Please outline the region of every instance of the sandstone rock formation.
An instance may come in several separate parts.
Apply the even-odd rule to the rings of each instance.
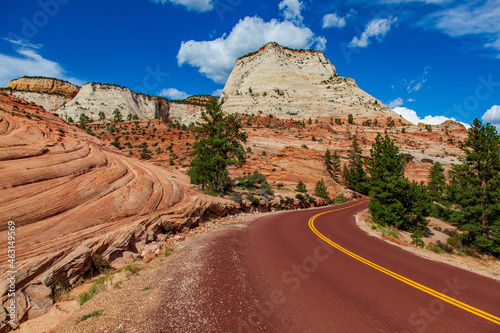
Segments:
[[[68,82],[57,79],[37,77],[23,77],[10,81],[9,84],[3,89],[8,93],[32,103],[41,106],[50,112],[54,112],[76,96],[80,88],[77,86]]]
[[[154,97],[136,93],[127,88],[113,85],[94,83],[88,83],[83,85],[77,95],[69,102],[55,112],[65,119],[70,117],[76,121],[82,113],[93,119],[99,119],[98,113],[102,111],[107,119],[113,118],[113,113],[117,108],[124,118],[129,114],[135,115],[141,119],[158,119],[167,120],[169,111],[169,103],[166,99],[159,97]]]
[[[359,88],[353,79],[339,76],[334,67],[321,51],[302,50],[298,51],[285,48],[275,43],[268,43],[257,52],[238,59],[221,95],[225,102],[224,109],[229,112],[263,114],[272,114],[279,117],[292,117],[296,119],[341,117],[345,119],[349,113],[358,118],[363,117],[370,118],[391,116],[395,118],[399,116],[379,101]]]
[[[65,119],[71,118],[76,121],[82,113],[93,119],[99,119],[98,113],[102,111],[107,119],[113,118],[113,112],[118,109],[125,119],[129,114],[135,115],[140,119],[159,119],[163,121],[167,121],[182,118],[201,111],[204,107],[197,105],[173,103],[162,97],[151,96],[137,93],[127,88],[115,85],[92,83],[88,83],[83,85],[77,95],[69,102],[58,109],[56,113]]]
[[[16,284],[19,296],[30,300],[25,310],[26,316],[37,316],[50,305],[43,299],[36,299],[37,295],[45,295],[43,288],[26,287],[35,284],[52,288],[58,284],[68,285],[74,283],[86,271],[97,256],[108,259],[120,256],[123,251],[134,249],[134,242],[150,242],[166,223],[170,223],[175,231],[195,225],[206,214],[223,215],[230,211],[238,211],[237,205],[233,202],[200,194],[190,189],[190,185],[174,180],[168,170],[127,157],[116,149],[36,106],[0,92],[0,168],[2,172],[0,179],[0,215],[4,221],[14,221],[16,226]],[[9,285],[6,279],[7,265],[7,252],[0,252],[1,267],[0,297],[5,295]],[[7,222],[0,225],[0,247],[7,249]]]
[[[35,77],[22,77],[17,79],[10,81],[8,85],[4,88],[15,90],[13,91],[28,91],[41,93],[56,94],[63,96],[70,99],[76,96],[80,88],[80,87],[69,82],[53,78]]]

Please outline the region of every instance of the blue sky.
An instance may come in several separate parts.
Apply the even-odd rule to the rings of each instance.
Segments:
[[[360,87],[412,121],[438,122],[446,117],[469,123],[476,117],[500,126],[500,0],[463,1],[443,0],[355,0],[341,1],[295,0],[272,1],[248,0],[50,0],[30,1],[4,1],[0,15],[0,86],[6,85],[9,80],[25,75],[40,75],[62,78],[76,83],[97,82],[120,84],[139,92],[176,99],[195,94],[211,94],[220,92],[237,58],[271,41],[294,48],[310,48],[322,50],[335,66],[340,75],[354,78]]]

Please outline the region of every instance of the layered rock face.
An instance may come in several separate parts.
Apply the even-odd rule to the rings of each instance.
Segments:
[[[67,98],[71,99],[76,96],[80,88],[80,87],[73,84],[69,82],[57,79],[36,77],[23,77],[10,81],[9,83],[5,88],[14,90],[19,91],[28,91],[41,93],[56,94],[63,96]]]
[[[65,81],[55,79],[35,77],[23,77],[10,81],[9,84],[3,89],[8,93],[40,106],[50,112],[54,112],[72,99],[79,91],[80,87]]]
[[[140,119],[159,119],[163,121],[167,121],[182,118],[201,111],[203,107],[195,105],[174,103],[162,97],[151,96],[137,93],[127,88],[113,85],[94,83],[88,83],[83,85],[77,95],[70,101],[55,112],[65,119],[70,117],[76,121],[82,113],[93,119],[99,119],[98,114],[102,111],[107,119],[114,118],[113,113],[117,108],[125,119],[130,113],[133,117],[135,115]]]
[[[168,119],[168,115],[169,109],[167,100],[159,97],[154,97],[136,93],[127,88],[113,85],[94,83],[88,83],[83,85],[77,95],[69,102],[56,111],[62,118],[71,117],[76,121],[82,113],[93,119],[99,119],[98,113],[102,111],[107,118],[113,118],[113,113],[117,108],[124,118],[129,114],[136,115],[141,119]]]
[[[285,48],[275,43],[268,43],[257,52],[237,60],[233,70],[225,86],[221,96],[225,100],[224,108],[227,112],[246,113],[262,113],[297,119],[316,118],[346,117],[351,114],[356,117],[364,117],[368,118],[392,116],[394,118],[399,116],[379,101],[359,88],[353,79],[339,76],[334,67],[321,51],[296,51]]]
[[[14,221],[16,228],[16,286],[18,291],[25,291],[29,285],[38,284],[53,287],[59,283],[66,285],[73,283],[87,270],[95,257],[99,256],[111,260],[126,250],[134,250],[134,242],[151,241],[166,223],[171,223],[175,231],[191,226],[206,212],[223,215],[225,210],[235,209],[230,202],[217,198],[205,196],[190,189],[188,184],[174,180],[168,170],[127,157],[123,153],[40,108],[0,91],[0,168],[2,172],[0,179],[0,215],[4,221],[0,226],[0,247],[7,249],[7,221]],[[0,296],[4,296],[9,286],[6,279],[7,265],[7,251],[1,251],[0,259],[4,263],[0,267]]]

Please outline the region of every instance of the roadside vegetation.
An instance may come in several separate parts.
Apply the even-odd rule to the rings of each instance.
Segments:
[[[348,163],[343,166],[341,175],[339,175],[339,164],[329,150],[324,156],[326,167],[333,180],[341,182],[353,191],[370,196],[369,210],[376,224],[385,227],[394,228],[411,232],[413,243],[419,246],[424,247],[422,238],[427,230],[427,217],[432,216],[446,221],[457,227],[457,231],[449,230],[445,231],[450,237],[446,243],[441,242],[427,246],[434,252],[456,253],[460,255],[473,255],[477,253],[489,254],[500,257],[500,137],[495,127],[490,124],[483,125],[477,118],[468,132],[468,138],[459,145],[464,154],[460,159],[461,164],[453,165],[447,176],[440,162],[434,163],[430,171],[428,184],[411,181],[404,176],[407,158],[399,149],[387,133],[383,136],[379,133],[370,151],[370,157],[364,160],[356,135],[353,136],[348,156]]]

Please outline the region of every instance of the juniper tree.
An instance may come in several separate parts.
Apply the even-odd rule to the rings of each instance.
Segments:
[[[483,125],[481,121],[475,119],[472,126],[468,131],[468,137],[460,146],[465,155],[460,158],[462,164],[454,166],[451,173],[452,177],[449,188],[454,189],[452,197],[459,210],[452,215],[453,222],[458,223],[459,229],[464,232],[462,241],[464,245],[470,246],[475,245],[484,252],[500,255],[500,137],[495,127],[490,124]]]
[[[201,185],[203,190],[206,186],[217,193],[221,193],[229,189],[231,182],[227,168],[231,165],[242,165],[245,161],[245,150],[242,144],[246,142],[247,137],[246,133],[241,131],[242,125],[239,118],[234,115],[226,114],[222,108],[222,103],[214,99],[206,106],[206,110],[201,113],[202,122],[197,122],[193,130],[198,135],[199,139],[193,144],[192,158],[190,169],[188,173],[191,183]]]

